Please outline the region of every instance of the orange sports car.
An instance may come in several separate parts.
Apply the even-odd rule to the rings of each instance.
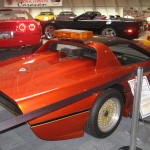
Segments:
[[[27,118],[27,122],[35,134],[40,138],[46,140],[57,140],[73,138],[83,136],[85,131],[91,135],[98,138],[103,138],[109,136],[117,127],[123,115],[127,117],[132,109],[133,97],[128,81],[136,76],[129,76],[129,74],[135,71],[138,66],[145,68],[150,67],[150,51],[139,46],[130,41],[114,37],[104,37],[102,36],[92,37],[92,32],[88,31],[72,30],[63,29],[61,30],[55,30],[55,34],[56,38],[49,40],[34,53],[13,58],[0,62],[0,103],[7,108],[19,116],[23,115],[24,116],[30,114],[30,118]],[[147,69],[144,74],[150,82],[150,70]],[[12,120],[9,124],[14,123]]]

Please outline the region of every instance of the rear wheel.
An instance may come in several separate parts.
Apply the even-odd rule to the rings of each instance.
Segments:
[[[53,35],[55,28],[53,25],[47,25],[44,30],[45,37],[48,39],[54,38],[52,37],[55,35]]]
[[[105,36],[111,36],[116,37],[117,35],[117,33],[115,29],[111,27],[106,27],[104,28],[100,31],[101,36],[102,35]]]
[[[117,127],[121,119],[122,115],[123,104],[123,100],[122,96],[119,91],[118,91],[114,89],[107,89],[99,95],[99,96],[95,102],[90,112],[85,128],[86,132],[95,137],[99,138],[103,138],[108,136],[114,132],[114,131]]]

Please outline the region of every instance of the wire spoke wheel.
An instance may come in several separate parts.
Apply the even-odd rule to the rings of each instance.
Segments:
[[[110,131],[116,124],[118,121],[120,114],[120,105],[119,101],[115,98],[112,98],[110,99],[104,103],[99,112],[98,117],[98,126],[101,131],[106,132]]]
[[[96,99],[90,111],[85,127],[85,131],[89,134],[97,138],[104,138],[112,134],[118,126],[120,122],[122,116],[123,108],[123,97],[119,90],[118,90],[114,88],[109,88],[105,90],[104,90]]]

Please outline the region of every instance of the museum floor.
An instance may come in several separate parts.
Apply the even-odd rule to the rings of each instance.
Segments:
[[[93,137],[86,134],[82,137],[73,139],[58,141],[46,141],[42,140],[37,137],[36,137],[27,124],[25,124],[12,130],[8,131],[4,133],[0,134],[0,150],[117,150],[121,147],[130,145],[130,134],[129,134],[131,130],[131,120],[132,119],[123,117],[120,124],[115,132],[110,136],[104,139],[98,139]],[[143,150],[150,150],[150,117],[147,117],[149,118],[145,118],[149,121],[146,123],[140,122],[139,125],[139,132],[138,130],[139,135],[137,141],[137,147],[141,148]],[[4,108],[0,106],[0,121],[13,117],[14,115],[9,112]]]

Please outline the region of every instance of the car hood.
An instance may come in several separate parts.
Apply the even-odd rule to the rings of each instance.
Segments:
[[[27,58],[23,57],[18,60],[16,58],[8,60],[5,61],[0,64],[0,78],[1,82],[0,87],[0,91],[2,92],[11,98],[16,102],[19,103],[19,101],[25,100],[29,98],[33,97],[42,93],[52,92],[56,90],[58,90],[68,85],[81,80],[85,77],[80,74],[86,70],[90,71],[90,65],[94,66],[92,65],[90,61],[82,60],[81,58],[73,59],[64,61],[60,60],[58,54],[52,53],[45,55],[40,55],[28,56]],[[79,89],[78,86],[77,89]],[[86,74],[89,72],[85,73]]]
[[[46,18],[48,18],[50,20],[54,18],[56,16],[54,15],[49,16],[51,15],[39,15],[41,16],[36,16],[35,19],[44,20]]]

